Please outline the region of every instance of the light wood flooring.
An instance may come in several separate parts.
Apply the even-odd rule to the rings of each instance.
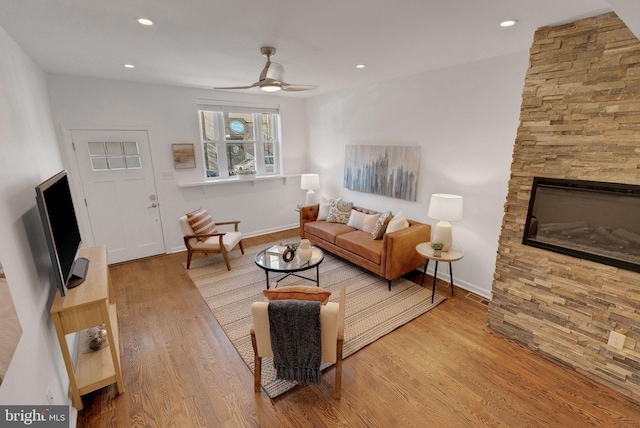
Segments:
[[[619,393],[502,336],[487,328],[487,306],[467,297],[464,290],[456,288],[453,299],[445,282],[438,283],[438,291],[450,297],[439,306],[347,358],[343,366],[342,400],[332,400],[333,369],[326,370],[321,386],[299,387],[272,401],[264,393],[254,394],[252,374],[234,349],[182,267],[186,253],[144,259],[111,266],[110,272],[117,296],[123,374],[126,391],[119,396],[112,385],[83,397],[85,408],[78,415],[78,427],[483,427],[533,427],[640,426],[640,406]],[[287,232],[245,240],[245,247],[264,244],[280,237],[297,236],[297,229]]]

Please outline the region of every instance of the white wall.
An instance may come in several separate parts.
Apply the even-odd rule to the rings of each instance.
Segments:
[[[307,172],[306,129],[304,101],[300,99],[136,83],[58,75],[47,75],[48,85],[56,130],[65,148],[64,155],[71,174],[77,171],[74,154],[70,149],[69,129],[80,127],[100,129],[148,129],[161,214],[166,252],[184,249],[177,218],[203,205],[217,221],[241,219],[241,231],[247,236],[298,226],[298,214],[294,210],[297,203],[304,201],[304,191],[300,189],[300,177],[287,179],[237,183],[180,189],[177,184],[203,180],[203,157],[201,151],[197,149],[197,169],[174,170],[171,145],[178,143],[193,143],[198,147],[200,142],[197,109],[198,99],[204,99],[266,105],[279,105],[281,114],[284,174],[298,174]],[[79,207],[84,237],[88,237],[88,216],[83,207]],[[172,173],[173,179],[164,179],[165,173]]]
[[[360,206],[376,210],[402,211],[406,217],[435,225],[436,221],[426,216],[431,193],[452,193],[464,196],[464,220],[453,223],[454,243],[464,248],[465,258],[454,264],[454,283],[484,296],[490,297],[497,246],[507,189],[511,159],[519,118],[523,82],[528,63],[528,52],[515,54],[392,80],[355,89],[314,97],[307,100],[310,171],[321,174],[321,193],[334,197],[340,195]],[[418,201],[412,202],[343,189],[345,144],[418,145],[422,147]],[[441,269],[442,277],[448,279],[448,270]]]
[[[34,64],[8,34],[0,26],[0,129],[0,224],[0,257],[23,333],[0,390],[0,404],[47,405],[45,394],[49,387],[54,396],[54,404],[67,404],[68,378],[49,312],[54,293],[49,259],[35,199],[35,186],[63,168],[62,161],[51,117],[44,73]]]

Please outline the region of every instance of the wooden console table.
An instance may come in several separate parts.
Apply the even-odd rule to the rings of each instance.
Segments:
[[[82,410],[83,406],[81,396],[116,382],[118,392],[123,394],[124,390],[121,369],[118,336],[118,326],[115,299],[110,280],[107,262],[107,250],[104,245],[80,250],[79,256],[89,259],[88,273],[84,283],[67,291],[65,297],[61,297],[59,290],[55,297],[50,311],[56,330],[70,382],[70,386],[73,396],[73,403],[77,410]],[[95,352],[83,353],[83,343],[79,346],[75,370],[65,336],[104,323],[109,345]]]

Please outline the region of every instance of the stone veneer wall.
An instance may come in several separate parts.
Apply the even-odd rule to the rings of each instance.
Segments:
[[[563,363],[590,377],[640,401],[640,274],[523,245],[522,240],[533,176],[579,179],[640,185],[640,42],[614,12],[556,27],[543,27],[536,32],[530,52],[530,67],[526,76],[521,109],[521,120],[516,139],[494,277],[493,296],[489,311],[489,326],[497,331]],[[621,351],[607,344],[611,330],[626,335],[625,347]]]

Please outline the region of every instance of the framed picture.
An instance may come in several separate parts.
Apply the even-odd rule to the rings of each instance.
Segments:
[[[174,169],[187,169],[196,167],[194,147],[194,144],[174,144],[172,145],[174,164]]]
[[[344,187],[353,190],[416,202],[421,152],[421,146],[365,145],[346,145],[345,158]]]

